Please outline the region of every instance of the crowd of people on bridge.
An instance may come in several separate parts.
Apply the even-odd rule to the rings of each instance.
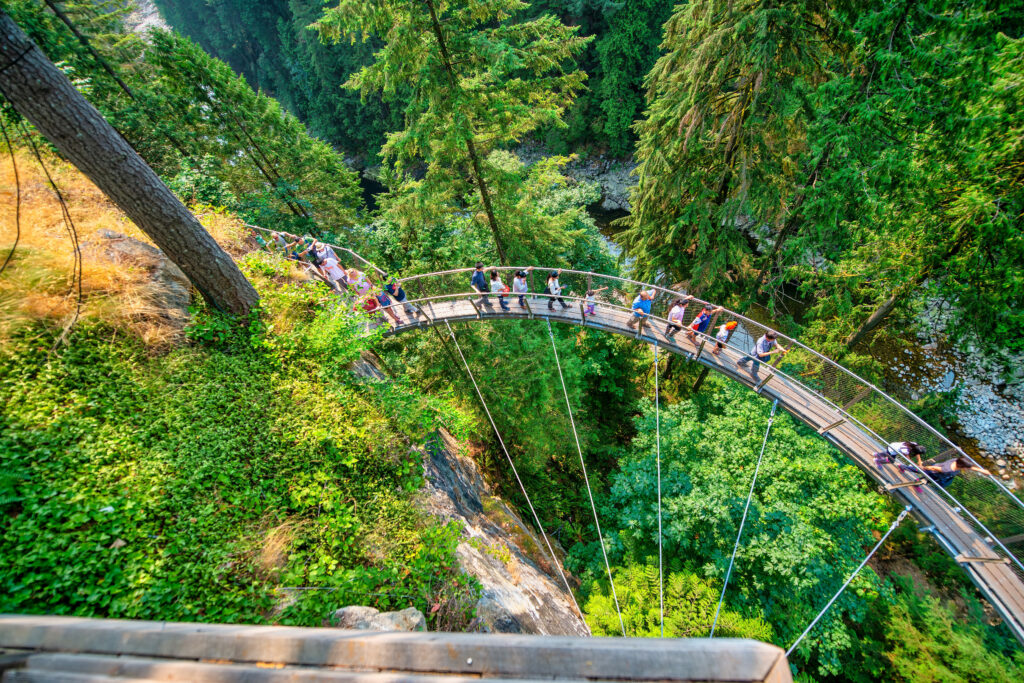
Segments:
[[[421,314],[409,301],[406,292],[395,278],[371,266],[371,274],[352,268],[343,268],[333,247],[306,234],[302,237],[279,231],[271,232],[269,240],[254,230],[256,242],[264,249],[282,253],[285,258],[305,265],[337,294],[350,300],[355,308],[366,313],[373,324],[383,323],[385,314],[396,326],[405,324],[397,311],[399,305],[410,320]],[[888,443],[886,451],[874,455],[876,465],[895,463],[902,471],[928,478],[943,488],[949,486],[959,473],[973,471],[985,475],[991,474],[962,455],[936,464],[924,464],[925,447],[912,441]],[[508,284],[502,279],[501,270],[477,262],[470,276],[471,291],[478,295],[476,305],[493,310],[493,298],[503,312],[512,312],[511,297],[520,310],[529,311],[530,279],[534,266],[516,271]],[[663,336],[674,344],[680,331],[696,349],[699,337],[710,340],[709,331],[724,308],[703,303],[694,318],[688,322],[687,306],[696,299],[689,294],[671,300]],[[769,329],[756,339],[751,350],[736,361],[738,367],[750,366],[749,373],[757,377],[761,363],[769,363],[776,354],[784,355],[790,350],[779,345],[777,332]],[[657,288],[644,287],[632,299],[627,326],[639,332],[652,314],[652,304],[657,295]],[[554,269],[547,274],[543,292],[537,293],[547,300],[547,310],[554,312],[557,303],[563,311],[570,308],[564,297],[574,295],[560,283],[561,269]],[[712,354],[718,356],[728,345],[739,324],[735,319],[721,324],[715,332]],[[598,295],[610,287],[604,286],[586,290],[581,311],[584,317],[598,316]],[[916,465],[909,461],[916,457]]]
[[[288,260],[295,261],[307,267],[312,275],[323,282],[335,293],[355,309],[363,312],[368,316],[371,326],[379,325],[389,319],[397,326],[405,323],[398,312],[399,306],[411,320],[420,314],[408,301],[407,294],[396,278],[372,267],[367,273],[354,267],[344,268],[333,247],[308,235],[298,236],[281,231],[270,231],[268,240],[257,230],[253,229],[255,242],[262,248],[268,251],[280,253]]]

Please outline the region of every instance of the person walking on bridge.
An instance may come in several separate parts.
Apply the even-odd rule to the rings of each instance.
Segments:
[[[503,282],[497,269],[491,270],[490,291],[498,294],[498,299],[501,309],[506,312],[510,312],[510,308],[506,302],[504,294],[508,292],[508,288]]]
[[[474,290],[481,295],[478,303],[489,308],[491,305],[486,293],[489,288],[484,273],[484,264],[481,262],[477,262],[473,274],[472,274],[470,283]]]
[[[518,271],[513,280],[512,291],[518,295],[518,306],[525,308],[525,294],[529,292],[529,287],[527,277],[534,267],[530,265],[527,269]]]
[[[562,288],[559,282],[560,270],[556,270],[550,272],[547,282],[547,293],[551,295],[548,300],[548,308],[553,312],[555,298],[560,303],[563,309],[567,309],[569,307],[561,296]]]
[[[686,307],[688,302],[694,298],[691,294],[683,297],[674,301],[667,318],[668,322],[665,331],[665,337],[672,337],[684,328],[685,322]]]
[[[381,276],[384,283],[383,288],[386,293],[403,305],[404,310],[409,317],[414,317],[418,315],[417,310],[407,302],[407,294],[396,278],[385,273]]]
[[[760,363],[769,361],[772,354],[780,351],[783,355],[789,351],[777,344],[777,333],[769,329],[763,336],[759,338],[750,354],[743,357],[736,363],[740,366],[744,366],[747,363],[753,361],[751,370],[751,374],[756,375],[758,374]]]
[[[714,315],[721,313],[724,309],[721,307],[712,307],[709,303],[703,306],[700,314],[694,319],[686,333],[687,337],[695,347],[697,344],[696,333],[704,334],[710,325]]]
[[[631,308],[633,314],[627,324],[630,329],[634,328],[648,316],[650,315],[652,302],[655,295],[655,290],[651,289],[649,290],[641,290],[631,304]]]
[[[924,472],[942,488],[947,488],[955,478],[957,474],[966,471],[974,471],[984,475],[990,475],[989,471],[975,465],[965,457],[960,456],[941,463],[927,465],[923,464],[920,454],[917,454],[918,472]],[[914,468],[901,465],[901,469],[905,471],[914,471]]]

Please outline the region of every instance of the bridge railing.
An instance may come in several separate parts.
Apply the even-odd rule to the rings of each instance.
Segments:
[[[761,322],[724,308],[715,314],[707,330],[713,337],[718,325],[733,319],[738,323],[728,343],[743,353],[749,353],[757,339],[770,330],[776,330],[780,345],[790,350],[787,354],[773,356],[772,364],[780,372],[827,402],[841,415],[859,425],[881,443],[911,441],[925,446],[930,460],[940,462],[959,456],[978,466],[974,459],[934,428],[880,388],[796,340]],[[1024,579],[1024,503],[993,474],[989,476],[969,471],[961,474],[945,489],[930,482],[954,507],[964,510],[964,518],[983,536],[988,538],[995,551],[1011,559],[1018,574]],[[600,304],[628,309],[640,289],[655,290],[650,323],[664,326],[673,301],[685,297],[684,293],[619,277],[562,268],[558,278],[565,301],[579,307],[587,291],[607,288],[595,295]],[[469,293],[472,267],[411,276],[400,280],[411,299]],[[528,274],[531,296],[554,299],[544,294],[549,270],[535,269]],[[703,305],[720,308],[712,303],[695,297],[687,304],[686,321],[687,325],[699,314]],[[485,275],[489,283],[491,270],[497,270],[504,284],[511,287],[514,273],[527,267],[486,268]]]
[[[925,446],[932,461],[939,462],[959,456],[978,466],[975,460],[933,427],[884,391],[853,372],[767,324],[723,308],[713,318],[707,330],[713,335],[718,325],[732,319],[738,324],[728,343],[744,353],[749,352],[757,339],[770,329],[777,331],[779,343],[790,351],[784,356],[776,356],[772,364],[776,370],[829,403],[840,414],[859,425],[881,443],[911,441]],[[1011,560],[1018,575],[1024,578],[1024,503],[996,477],[968,471],[961,474],[946,488],[940,487],[929,477],[929,483],[945,497],[979,533],[988,538],[995,551]],[[559,277],[564,299],[580,306],[588,290],[602,290],[595,295],[599,304],[627,309],[640,289],[654,290],[651,323],[664,324],[674,301],[685,296],[683,292],[615,276],[560,268]],[[416,275],[399,280],[412,298],[439,297],[470,291],[471,267]],[[331,244],[344,268],[357,267],[378,278],[385,272],[351,249]],[[528,272],[529,289],[533,297],[542,296],[550,270],[535,268]],[[718,309],[713,303],[695,297],[688,304],[686,314],[691,321],[705,304]],[[514,273],[529,267],[498,267],[503,282],[511,288]],[[271,232],[257,226],[247,225],[251,229]],[[487,267],[485,275],[489,278],[493,267]]]

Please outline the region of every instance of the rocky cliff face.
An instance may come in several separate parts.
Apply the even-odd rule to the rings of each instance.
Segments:
[[[458,455],[458,445],[447,432],[440,430],[436,440],[428,446],[425,461],[426,486],[424,493],[424,505],[428,511],[445,520],[455,520],[464,524],[464,536],[456,551],[462,570],[477,578],[483,586],[483,594],[476,607],[474,630],[485,632],[529,633],[559,635],[587,635],[588,631],[563,584],[556,568],[551,566],[542,539],[499,498],[494,496],[477,466],[470,458]]]
[[[154,28],[169,30],[169,27],[159,13],[157,8],[152,0],[134,0],[132,10],[125,18],[125,24],[128,29],[136,33],[145,34],[149,29]]]

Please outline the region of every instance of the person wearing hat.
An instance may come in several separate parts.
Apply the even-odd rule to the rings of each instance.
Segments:
[[[737,321],[730,321],[721,325],[716,335],[716,345],[712,352],[713,355],[719,355],[722,349],[724,349],[732,334],[738,325]]]
[[[737,364],[741,366],[752,361],[751,373],[755,375],[758,373],[761,362],[768,362],[772,354],[778,352],[785,354],[789,351],[777,345],[777,333],[769,329],[763,336],[759,338],[750,354],[745,356],[739,360]]]
[[[340,260],[330,245],[317,241],[314,245],[314,249],[316,256],[322,261],[326,261],[329,257],[340,263]]]
[[[518,295],[518,305],[525,308],[525,296],[529,290],[527,276],[535,267],[531,266],[524,270],[517,271],[513,280],[512,287],[512,291]]]
[[[627,324],[629,328],[634,328],[644,318],[650,315],[652,301],[655,295],[655,290],[652,289],[648,290],[641,290],[637,296],[632,302],[631,307],[633,314]]]
[[[561,296],[562,288],[558,280],[560,274],[560,270],[553,270],[549,275],[547,282],[547,293],[552,295],[548,300],[548,309],[554,311],[554,302],[556,298],[564,310],[569,307]]]

